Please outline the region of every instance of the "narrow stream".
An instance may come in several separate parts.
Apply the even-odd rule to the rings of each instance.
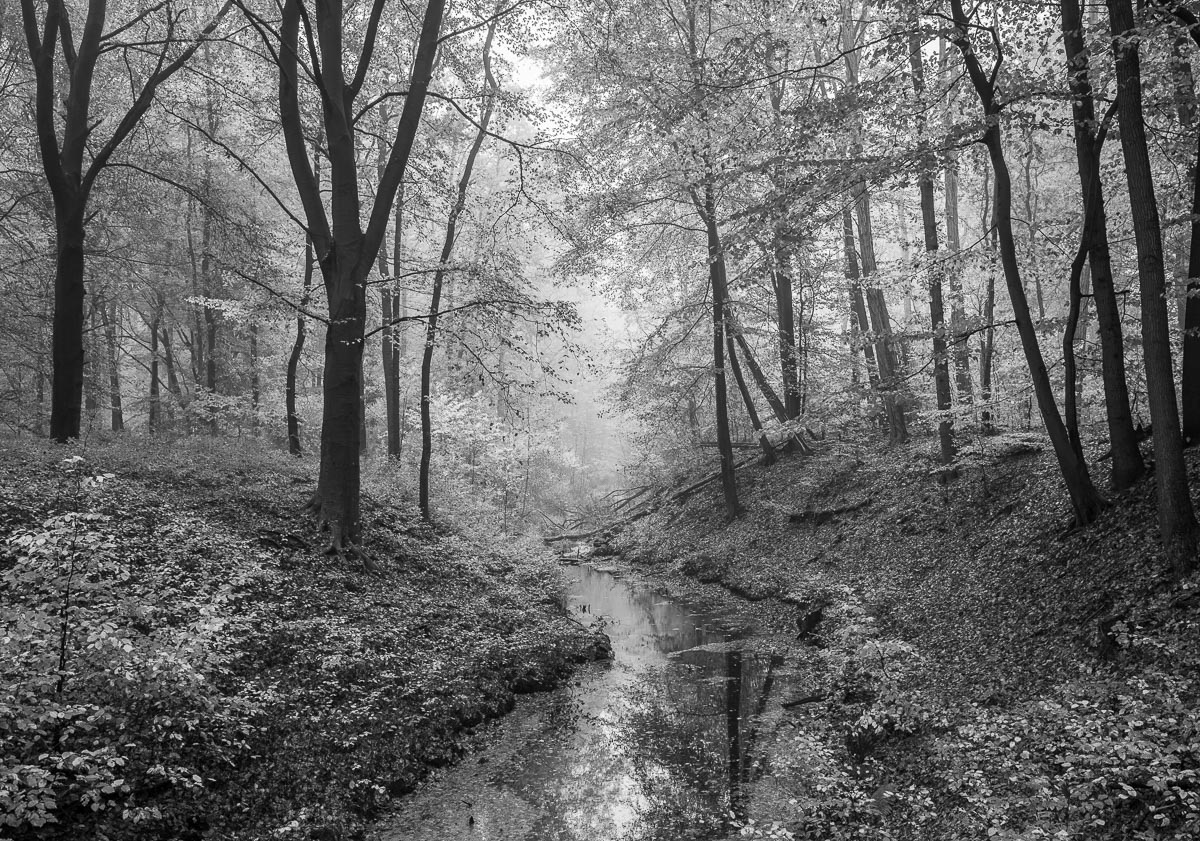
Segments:
[[[569,684],[553,692],[522,699],[487,747],[427,783],[403,805],[401,818],[383,835],[387,840],[440,841],[462,838],[490,841],[700,841],[728,836],[730,810],[740,811],[742,791],[752,772],[758,714],[770,690],[771,654],[754,650],[753,632],[728,617],[702,612],[587,565],[567,567],[570,615],[586,625],[600,623],[612,641],[614,660],[584,667]]]

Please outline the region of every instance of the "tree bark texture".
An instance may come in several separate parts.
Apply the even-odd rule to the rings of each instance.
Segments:
[[[1084,208],[1084,241],[1097,315],[1101,345],[1102,380],[1105,394],[1106,418],[1112,452],[1111,486],[1118,491],[1132,486],[1144,473],[1145,468],[1134,431],[1125,371],[1124,342],[1120,313],[1113,282],[1100,163],[1100,146],[1104,138],[1097,120],[1089,71],[1089,61],[1079,0],[1060,0],[1060,10],[1071,92],[1077,165]]]
[[[1197,526],[1188,487],[1173,375],[1161,231],[1144,126],[1139,55],[1133,10],[1129,0],[1108,0],[1118,88],[1117,103],[1122,144],[1138,258],[1142,336],[1149,406],[1154,432],[1155,475],[1160,533],[1169,560],[1178,574],[1186,574],[1194,568],[1197,543]]]

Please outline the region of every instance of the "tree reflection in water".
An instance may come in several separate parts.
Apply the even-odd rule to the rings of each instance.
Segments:
[[[656,841],[721,838],[728,833],[730,813],[739,814],[755,735],[751,723],[769,686],[770,657],[743,648],[744,634],[717,617],[693,612],[686,606],[587,566],[570,568],[572,614],[582,622],[602,621],[613,643],[613,664],[589,669],[577,683],[521,707],[501,727],[500,741],[476,760],[469,759],[412,800],[393,839],[447,838],[453,835],[499,841]]]

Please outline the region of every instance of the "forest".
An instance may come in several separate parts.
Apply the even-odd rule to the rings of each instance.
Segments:
[[[1200,5],[1189,0],[837,0],[426,0],[0,0],[0,738],[0,837],[19,839],[698,839],[1188,839],[1200,836],[1200,530],[1195,511],[1200,464]]]

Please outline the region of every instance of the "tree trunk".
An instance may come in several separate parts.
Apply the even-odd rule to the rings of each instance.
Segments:
[[[1188,488],[1174,384],[1165,285],[1161,232],[1143,119],[1140,66],[1133,11],[1129,0],[1107,0],[1116,63],[1117,99],[1120,129],[1138,258],[1142,332],[1149,407],[1154,431],[1155,474],[1160,532],[1168,558],[1178,575],[1188,574],[1194,566],[1197,543],[1197,526]]]
[[[1184,309],[1184,329],[1181,390],[1182,398],[1182,432],[1185,445],[1189,446],[1200,443],[1200,134],[1198,134],[1192,205],[1191,210],[1192,216],[1186,297]]]
[[[868,374],[868,380],[872,394],[878,395],[880,391],[874,349],[869,337],[870,326],[863,294],[852,219],[849,206],[845,206],[842,213],[843,229],[843,241],[845,257],[845,273],[849,284],[851,349],[852,357],[860,345],[863,352]],[[888,420],[885,413],[885,425]]]
[[[1121,316],[1113,284],[1100,162],[1100,145],[1103,139],[1096,116],[1089,72],[1089,62],[1079,0],[1059,0],[1072,101],[1077,165],[1084,208],[1084,234],[1101,342],[1102,380],[1105,393],[1106,417],[1112,453],[1111,483],[1114,489],[1123,490],[1133,485],[1143,474],[1145,469],[1134,430],[1126,380]]]
[[[487,30],[482,56],[486,94],[481,110],[478,127],[458,181],[456,199],[448,218],[439,263],[434,277],[421,370],[421,399],[422,445],[419,468],[418,504],[422,515],[428,521],[431,517],[429,490],[432,449],[432,424],[430,412],[432,361],[436,341],[439,310],[447,268],[453,251],[458,220],[464,209],[475,162],[487,135],[499,88],[491,70],[490,55],[496,26],[494,20]]]
[[[961,52],[988,123],[982,139],[989,153],[995,180],[994,221],[999,243],[1001,262],[1018,330],[1040,410],[1072,502],[1076,524],[1083,525],[1093,521],[1104,503],[1092,484],[1085,463],[1077,457],[1059,413],[1043,358],[1021,278],[1011,217],[1012,196],[1010,175],[1004,155],[1000,130],[1000,108],[993,83],[982,67],[970,39],[969,20],[963,8],[962,0],[951,0],[951,7],[956,27],[952,39]]]
[[[980,359],[980,374],[981,396],[985,406],[980,415],[981,429],[984,434],[992,434],[996,431],[990,406],[992,398],[992,373],[994,350],[995,284],[998,246],[996,231],[990,208],[992,193],[989,183],[990,170],[985,164],[981,225],[986,248],[987,264],[987,280],[983,316],[985,327],[981,338]]]
[[[930,294],[930,303],[935,389],[938,412],[938,430],[941,462],[948,463],[954,459],[956,452],[952,431],[953,419],[951,414],[953,407],[949,370],[949,358],[946,336],[948,327],[945,317],[941,277],[942,271],[938,255],[939,248],[934,191],[936,169],[933,155],[925,138],[925,122],[923,111],[919,110],[917,134],[921,160],[920,183],[920,197]],[[910,36],[910,65],[913,88],[918,100],[918,108],[923,109],[925,90],[922,43],[915,28]]]
[[[85,286],[84,281],[84,239],[83,206],[56,209],[56,264],[52,342],[52,377],[50,437],[60,443],[80,437],[85,356],[84,347]]]
[[[779,261],[786,260],[786,253],[777,244],[775,257],[776,265],[772,273],[773,286],[777,308],[778,342],[784,396],[783,402],[786,419],[797,419],[801,414],[802,393],[800,383],[797,348],[797,335],[795,321],[792,278],[785,264]]]
[[[768,381],[745,337],[744,333],[738,320],[732,311],[732,305],[728,305],[724,314],[727,332],[729,332],[741,350],[743,358],[760,392],[771,408],[774,416],[781,424],[788,420],[785,405]]]
[[[148,416],[147,426],[148,432],[152,435],[158,431],[161,423],[160,344],[159,332],[163,316],[163,300],[161,294],[157,299],[154,314],[149,325],[150,335],[150,349],[151,353]]]
[[[111,431],[121,433],[124,429],[123,409],[120,385],[117,327],[117,306],[115,301],[110,302],[98,295],[96,305],[100,314],[105,336],[105,344],[107,352],[106,360],[108,372]]]
[[[251,370],[251,401],[253,414],[252,423],[252,429],[257,437],[259,429],[259,408],[261,396],[261,383],[259,365],[258,332],[257,323],[251,323],[249,329],[249,347]]]
[[[874,339],[879,388],[888,425],[890,438],[893,443],[902,443],[908,440],[907,422],[900,396],[900,380],[891,321],[883,291],[871,281],[877,269],[875,256],[870,198],[865,183],[859,182],[853,189],[858,227],[858,243],[862,277],[865,282],[864,296],[870,329]]]
[[[720,457],[721,484],[728,516],[732,519],[741,513],[736,483],[732,441],[728,412],[724,352],[724,313],[728,298],[726,281],[724,256],[716,219],[716,204],[712,183],[707,183],[703,203],[695,195],[693,198],[706,229],[712,306],[714,393],[717,438]]]
[[[962,281],[962,266],[958,256],[961,249],[959,226],[960,221],[958,202],[959,185],[958,174],[958,151],[950,149],[945,152],[944,181],[944,211],[947,232],[946,247],[949,254],[946,273],[950,289],[952,354],[955,368],[955,378],[959,400],[968,406],[973,403],[973,389],[971,377],[970,348],[966,333],[966,317]],[[944,77],[948,68],[946,40],[943,35],[939,40],[939,62]],[[948,92],[945,99],[944,122],[948,131],[954,123],[951,112],[952,101]]]

